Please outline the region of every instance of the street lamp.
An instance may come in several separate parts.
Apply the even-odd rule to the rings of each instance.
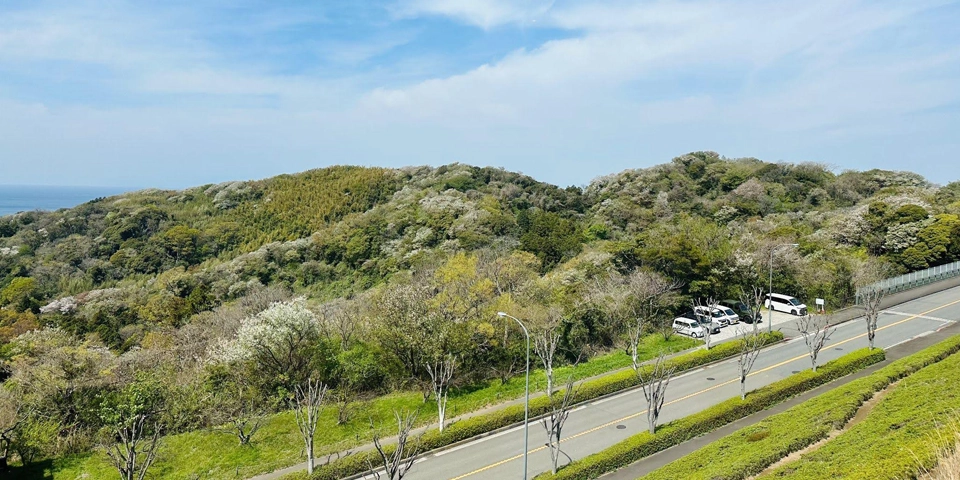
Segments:
[[[779,248],[787,246],[794,247],[799,247],[798,243],[794,243],[790,244],[782,244],[773,246],[770,251],[769,270],[769,289],[767,294],[768,312],[768,333],[772,333],[772,293],[772,261],[774,252]]]
[[[526,337],[526,373],[525,396],[524,437],[524,446],[523,450],[524,466],[524,472],[523,479],[527,480],[528,464],[528,447],[529,433],[528,429],[529,425],[529,384],[530,362],[530,338],[528,330],[520,320],[504,312],[497,312],[497,315],[502,318],[504,317],[513,319],[520,325]]]

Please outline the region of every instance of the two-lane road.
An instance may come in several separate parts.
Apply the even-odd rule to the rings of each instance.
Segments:
[[[418,461],[406,478],[411,479],[509,479],[522,478],[523,427],[513,429],[426,456]],[[597,452],[645,429],[645,402],[640,390],[633,390],[583,405],[571,412],[562,442],[564,453],[575,459]],[[933,294],[892,308],[880,316],[876,342],[879,347],[887,347],[936,330],[960,319],[960,287]],[[660,421],[662,423],[686,416],[740,394],[736,358],[683,374],[671,381]],[[806,346],[791,324],[776,325],[792,340],[762,351],[747,382],[748,389],[754,389],[781,379],[811,366]],[[867,345],[864,323],[861,318],[839,325],[820,355],[820,364]],[[546,437],[543,427],[538,421],[530,424],[530,477],[550,469],[549,453],[544,445]]]

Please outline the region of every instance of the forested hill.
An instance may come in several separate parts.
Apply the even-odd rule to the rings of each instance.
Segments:
[[[758,276],[771,244],[800,242],[798,251],[784,252],[784,268],[778,268],[778,285],[801,296],[821,296],[838,305],[849,300],[854,262],[880,256],[898,270],[912,270],[960,259],[960,183],[937,188],[917,174],[876,170],[836,174],[817,164],[766,163],[755,159],[726,159],[710,152],[696,152],[658,166],[601,177],[585,187],[560,188],[506,170],[459,165],[392,169],[337,166],[257,181],[207,185],[179,191],[146,190],[93,201],[57,212],[25,212],[0,219],[0,343],[44,324],[83,336],[94,335],[118,352],[136,345],[152,330],[183,326],[194,316],[268,286],[281,287],[319,302],[355,294],[382,283],[397,272],[434,267],[458,251],[489,257],[524,251],[534,255],[537,273],[586,279],[600,271],[629,271],[643,266],[684,283],[684,293],[729,297]]]

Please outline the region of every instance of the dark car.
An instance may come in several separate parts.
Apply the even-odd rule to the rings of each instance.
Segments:
[[[752,317],[752,311],[747,305],[740,301],[736,300],[724,300],[721,304],[730,308],[739,315],[741,321],[748,323],[754,323],[754,319]],[[756,323],[762,323],[762,314],[758,312],[756,315]]]

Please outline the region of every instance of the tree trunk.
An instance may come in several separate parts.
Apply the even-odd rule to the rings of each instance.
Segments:
[[[546,391],[548,396],[553,394],[553,375],[552,366],[548,366],[546,370],[546,378],[547,382]]]
[[[314,471],[314,445],[313,438],[310,438],[307,442],[307,458],[308,456],[307,465],[308,475],[312,475]]]
[[[442,400],[438,395],[437,400],[438,413],[439,423],[439,431],[442,433],[444,429],[445,421],[446,399],[446,394],[444,394]]]

